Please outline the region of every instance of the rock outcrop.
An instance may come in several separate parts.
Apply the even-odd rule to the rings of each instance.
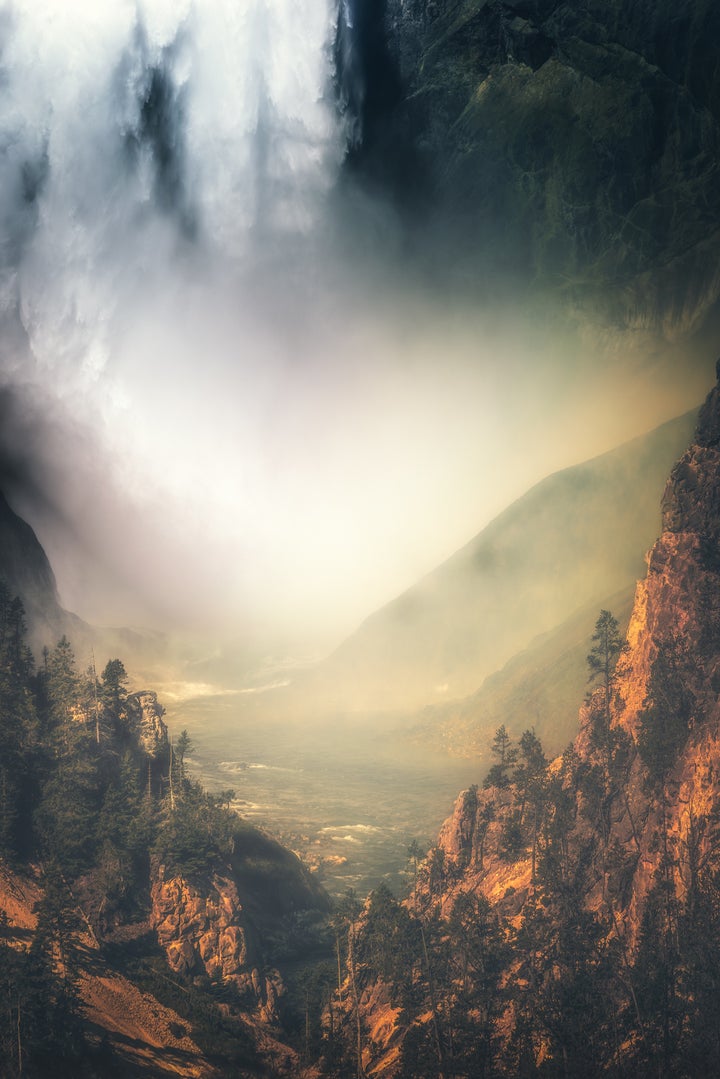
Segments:
[[[43,646],[53,647],[63,635],[85,642],[91,635],[91,628],[78,617],[62,608],[54,574],[46,554],[34,531],[27,522],[17,515],[8,503],[4,494],[0,490],[0,578],[4,579],[13,595],[18,595],[23,603],[28,622],[30,644],[39,656]]]
[[[700,412],[694,442],[674,467],[663,496],[662,533],[649,553],[647,577],[638,584],[626,645],[616,667],[610,703],[611,729],[629,735],[622,788],[611,797],[609,843],[615,840],[636,857],[637,877],[623,886],[633,897],[629,928],[639,928],[643,899],[660,866],[661,852],[658,842],[658,779],[663,780],[662,812],[678,854],[678,888],[684,871],[680,849],[689,847],[688,828],[696,828],[698,820],[709,820],[720,805],[720,544],[720,388],[714,388]],[[497,900],[504,887],[515,886],[520,862],[497,861],[499,836],[509,803],[507,792],[490,789],[473,800],[462,794],[441,833],[440,845],[451,864],[469,870],[460,888],[471,884]],[[674,754],[662,776],[650,775],[641,751],[644,733],[649,730],[651,708],[660,706],[657,667],[664,662],[671,670],[664,676],[681,688],[688,712],[675,739]],[[581,729],[573,748],[581,765],[599,764],[600,755],[592,728],[604,706],[602,689],[581,710]],[[715,834],[707,826],[694,857],[707,857]],[[579,812],[574,841],[581,844],[588,830]],[[483,816],[483,809],[492,801],[498,814],[489,825]],[[485,853],[494,851],[481,866],[478,854],[481,833]],[[674,684],[664,690],[676,712],[680,706],[672,697]],[[592,894],[598,903],[607,879]]]
[[[128,729],[134,741],[144,754],[153,761],[167,755],[169,746],[167,727],[162,718],[164,710],[158,701],[157,695],[154,691],[143,690],[129,695],[125,703]]]
[[[92,1027],[91,1045],[103,1042],[112,1047],[118,1058],[114,1063],[127,1075],[180,1076],[186,1079],[219,1079],[220,1073],[205,1057],[190,1035],[188,1022],[151,994],[140,989],[125,976],[107,964],[92,933],[83,932],[80,945],[90,960],[79,973],[76,988],[84,1013]],[[39,923],[37,911],[43,900],[44,894],[39,872],[23,873],[0,860],[0,945],[7,944],[16,949],[28,948]]]
[[[206,975],[212,982],[232,985],[265,1022],[278,1022],[277,1000],[284,990],[280,975],[276,970],[262,971],[260,951],[256,933],[242,906],[235,880],[215,873],[203,888],[179,876],[166,878],[162,868],[152,888],[152,922],[171,969],[182,976]]]
[[[715,947],[713,911],[720,869],[720,383],[701,410],[693,444],[675,465],[663,496],[662,533],[649,554],[647,576],[638,586],[626,644],[608,684],[594,691],[581,710],[579,734],[560,759],[534,767],[531,754],[521,755],[513,784],[463,792],[420,872],[406,911],[427,924],[426,933],[445,933],[447,949],[459,948],[464,975],[445,985],[445,1010],[468,1006],[467,944],[458,911],[472,909],[475,925],[483,915],[474,903],[488,901],[490,924],[504,925],[504,973],[498,976],[505,1004],[496,1006],[494,1036],[502,1046],[498,1074],[517,1074],[517,1045],[529,1023],[527,1008],[555,1008],[560,993],[575,985],[580,953],[587,969],[613,954],[618,964],[613,1008],[627,1039],[606,1062],[608,1069],[665,1068],[667,1074],[682,1074],[704,1045],[702,994],[719,992],[701,952]],[[545,1024],[540,1018],[525,1050],[538,1062],[553,1052],[574,1053],[578,1062],[594,1034],[581,1018],[564,1017]],[[428,1027],[428,1018],[408,1013],[392,1022],[378,1044],[363,1048],[368,1074],[405,1076],[397,1044]],[[379,1018],[373,1012],[378,980],[371,963],[354,971],[362,990],[359,1008],[364,1029],[377,1029]],[[564,1024],[576,1022],[572,1043],[564,1040]],[[487,1007],[482,973],[474,991]],[[697,938],[700,905],[709,921]],[[436,1029],[437,1060],[443,1059],[442,1042]],[[594,1061],[592,1074],[605,1074],[601,1060]],[[590,982],[588,1001],[602,990]],[[414,978],[419,985],[424,977],[421,963]],[[661,983],[666,997],[652,996]],[[361,919],[356,932],[368,936]]]

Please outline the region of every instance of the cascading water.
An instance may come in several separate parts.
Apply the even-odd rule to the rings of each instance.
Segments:
[[[65,431],[84,423],[100,472],[111,469],[113,483],[140,500],[187,501],[188,485],[202,486],[208,509],[230,531],[272,517],[266,446],[273,438],[264,418],[287,407],[275,399],[288,364],[299,362],[296,323],[314,324],[304,288],[327,272],[329,199],[347,148],[348,120],[338,107],[333,72],[338,0],[107,0],[95,6],[82,0],[23,0],[5,5],[0,16],[0,217],[6,239],[0,250],[0,385],[43,401],[33,409],[53,414]],[[70,517],[80,509],[56,475],[57,500]],[[321,364],[319,348],[307,346],[306,384],[316,381],[308,366]],[[298,387],[283,394],[297,403],[306,391]],[[205,417],[194,406],[198,397],[205,401]]]
[[[446,527],[460,542],[475,526],[473,502],[456,476],[477,474],[497,434],[490,405],[480,427],[476,403],[493,391],[478,349],[480,312],[441,312],[442,295],[425,286],[401,217],[379,193],[394,161],[404,200],[419,173],[403,155],[400,115],[386,125],[400,86],[385,36],[386,0],[36,0],[11,0],[0,7],[0,215],[4,240],[0,254],[0,467],[9,450],[32,463],[32,481],[8,489],[11,503],[36,529],[58,574],[63,602],[91,621],[176,626],[196,617],[214,633],[265,622],[268,637],[304,641],[311,619],[319,648],[331,645],[364,614],[427,569],[447,551]],[[351,167],[336,184],[346,154],[372,180],[364,187]],[[426,547],[429,505],[443,506]]]
[[[5,252],[3,305],[6,312],[16,296],[37,359],[68,347],[69,320],[87,330],[111,316],[118,278],[140,273],[163,250],[174,257],[177,231],[230,260],[242,258],[257,239],[305,236],[313,227],[343,155],[343,135],[332,97],[331,48],[337,15],[330,0],[261,0],[169,3],[165,0],[110,0],[95,7],[77,0],[60,5],[44,0],[26,0],[7,9],[1,24],[3,91],[0,113],[4,215],[13,240]],[[84,364],[100,362],[85,350]]]

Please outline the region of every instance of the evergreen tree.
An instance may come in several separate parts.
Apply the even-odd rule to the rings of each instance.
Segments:
[[[56,733],[51,759],[46,763],[46,773],[41,783],[41,796],[34,818],[39,835],[41,849],[46,857],[55,857],[62,866],[64,873],[71,879],[91,866],[96,852],[98,818],[103,796],[103,785],[99,765],[98,750],[93,731],[80,720],[68,719]]]
[[[529,825],[531,837],[532,878],[535,879],[538,834],[541,828],[546,802],[547,780],[546,774],[547,762],[541,743],[533,730],[529,729],[523,732],[519,744],[518,764],[513,776],[513,781],[516,787],[516,797],[520,807],[519,826]]]
[[[619,626],[617,620],[610,611],[602,609],[597,620],[592,637],[592,647],[587,657],[587,661],[590,672],[590,682],[599,680],[608,700],[612,684],[616,664],[623,647],[623,641],[619,631]]]
[[[483,785],[486,789],[492,786],[504,788],[510,784],[509,771],[516,764],[518,751],[506,729],[503,723],[496,731],[490,747],[491,753],[496,757],[496,761],[489,770]]]
[[[175,747],[175,753],[178,759],[181,781],[185,781],[185,757],[192,752],[194,747],[191,738],[189,737],[187,729],[183,729],[178,739],[177,745]]]
[[[604,747],[609,736],[611,720],[611,699],[616,665],[623,648],[623,642],[617,621],[610,611],[602,609],[598,618],[592,637],[592,646],[587,658],[589,673],[589,682],[599,682],[603,692],[602,712],[598,715],[594,715],[593,735],[597,744]]]
[[[65,725],[71,720],[79,702],[79,682],[74,653],[67,637],[63,636],[48,656],[46,669],[47,687],[47,697],[50,708],[50,719],[53,726],[57,727]]]
[[[101,699],[106,710],[115,720],[119,719],[122,706],[126,697],[125,688],[128,682],[128,677],[122,661],[116,658],[109,661],[104,669],[101,678]]]
[[[64,985],[53,969],[52,963],[38,949],[22,950],[0,941],[0,1074],[7,1079],[40,1079],[49,1075],[73,1079],[84,1073],[83,1062],[87,1055],[82,1032],[82,1021],[75,998],[68,996]]]
[[[371,893],[367,910],[362,940],[361,958],[386,981],[399,986],[411,977],[413,967],[419,957],[419,942],[414,924],[405,908],[398,903],[387,885],[383,883]]]

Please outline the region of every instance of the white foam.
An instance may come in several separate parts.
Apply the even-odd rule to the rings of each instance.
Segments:
[[[342,831],[346,832],[355,831],[371,834],[375,833],[379,833],[383,830],[376,826],[365,824],[346,824],[342,825],[330,825],[319,830],[324,833]]]

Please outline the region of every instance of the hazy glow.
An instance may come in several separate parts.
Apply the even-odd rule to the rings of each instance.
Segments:
[[[599,452],[697,403],[709,378],[710,364],[682,371],[671,354],[646,341],[608,340],[539,322],[537,313],[493,312],[445,301],[416,285],[392,250],[394,223],[389,210],[341,198],[333,188],[343,153],[343,134],[332,107],[330,51],[335,16],[331,3],[291,0],[65,3],[25,0],[5,9],[1,23],[3,96],[0,106],[0,213],[10,240],[0,263],[4,381],[15,393],[14,436],[27,449],[38,485],[16,493],[53,559],[66,605],[97,621],[245,625],[333,639],[460,545],[511,500],[551,470]]]

